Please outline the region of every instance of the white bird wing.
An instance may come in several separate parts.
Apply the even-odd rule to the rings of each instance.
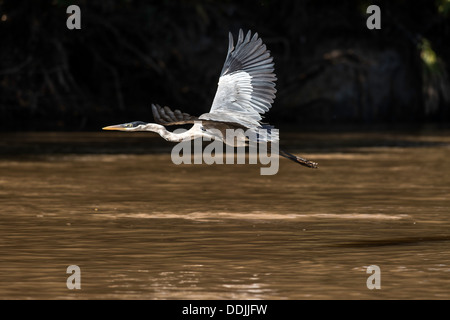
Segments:
[[[245,37],[241,28],[235,48],[232,33],[229,34],[229,46],[227,55],[219,80],[218,87],[210,112],[200,116],[199,119],[216,121],[237,123],[248,128],[257,128],[261,127],[260,120],[262,119],[261,115],[269,110],[275,98],[276,91],[275,86],[276,77],[274,73],[274,64],[269,52],[256,32],[252,38],[250,30]]]

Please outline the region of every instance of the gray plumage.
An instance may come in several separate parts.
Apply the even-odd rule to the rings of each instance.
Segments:
[[[203,114],[198,118],[201,120],[224,121],[238,123],[247,128],[252,129],[260,128],[261,115],[269,110],[275,98],[276,91],[275,86],[276,77],[274,73],[274,64],[269,52],[256,32],[251,38],[251,31],[248,32],[245,38],[241,28],[235,48],[232,33],[229,34],[229,46],[227,56],[219,79],[218,88],[209,113]]]
[[[193,123],[199,119],[186,113],[183,113],[179,110],[172,111],[169,107],[165,106],[164,108],[156,104],[152,104],[152,111],[155,121],[160,124],[165,125],[180,125],[184,124]]]
[[[217,91],[209,113],[202,114],[199,118],[182,113],[178,110],[173,111],[167,107],[163,108],[157,105],[152,105],[152,111],[156,122],[165,125],[188,124],[198,120],[202,120],[231,123],[249,129],[256,129],[261,127],[262,114],[268,111],[274,101],[276,92],[275,85],[276,77],[274,73],[274,63],[269,51],[255,32],[252,38],[250,30],[245,37],[241,28],[235,48],[232,33],[229,34],[229,46],[226,59],[220,75]]]

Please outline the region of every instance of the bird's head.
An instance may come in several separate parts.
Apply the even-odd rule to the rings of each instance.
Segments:
[[[133,121],[135,122],[131,122],[117,125],[113,125],[101,128],[103,129],[101,130],[110,130],[129,131],[138,131],[142,130],[147,123],[140,121]]]

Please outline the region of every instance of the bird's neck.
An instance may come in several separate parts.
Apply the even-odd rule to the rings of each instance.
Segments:
[[[199,136],[195,133],[199,131],[197,127],[201,124],[196,124],[189,130],[185,131],[181,133],[175,133],[168,131],[164,126],[157,124],[153,123],[149,123],[141,126],[137,131],[149,131],[157,133],[163,138],[168,141],[175,142],[180,142],[184,140],[191,140],[196,138]]]

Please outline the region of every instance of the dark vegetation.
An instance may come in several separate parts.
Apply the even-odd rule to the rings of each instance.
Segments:
[[[276,102],[265,119],[279,126],[285,124],[299,129],[309,125],[359,124],[410,124],[437,123],[444,126],[450,122],[450,89],[449,85],[450,47],[450,0],[344,1],[307,0],[223,1],[176,1],[90,0],[80,1],[50,0],[0,0],[0,130],[98,130],[105,125],[135,120],[152,121],[150,106],[152,102],[177,108],[192,114],[207,112],[212,101],[228,45],[228,30],[236,35],[239,28],[258,32],[273,54],[278,78]],[[367,8],[372,3],[381,7],[381,30],[366,29]],[[68,30],[66,9],[71,3],[81,7],[81,30]]]

